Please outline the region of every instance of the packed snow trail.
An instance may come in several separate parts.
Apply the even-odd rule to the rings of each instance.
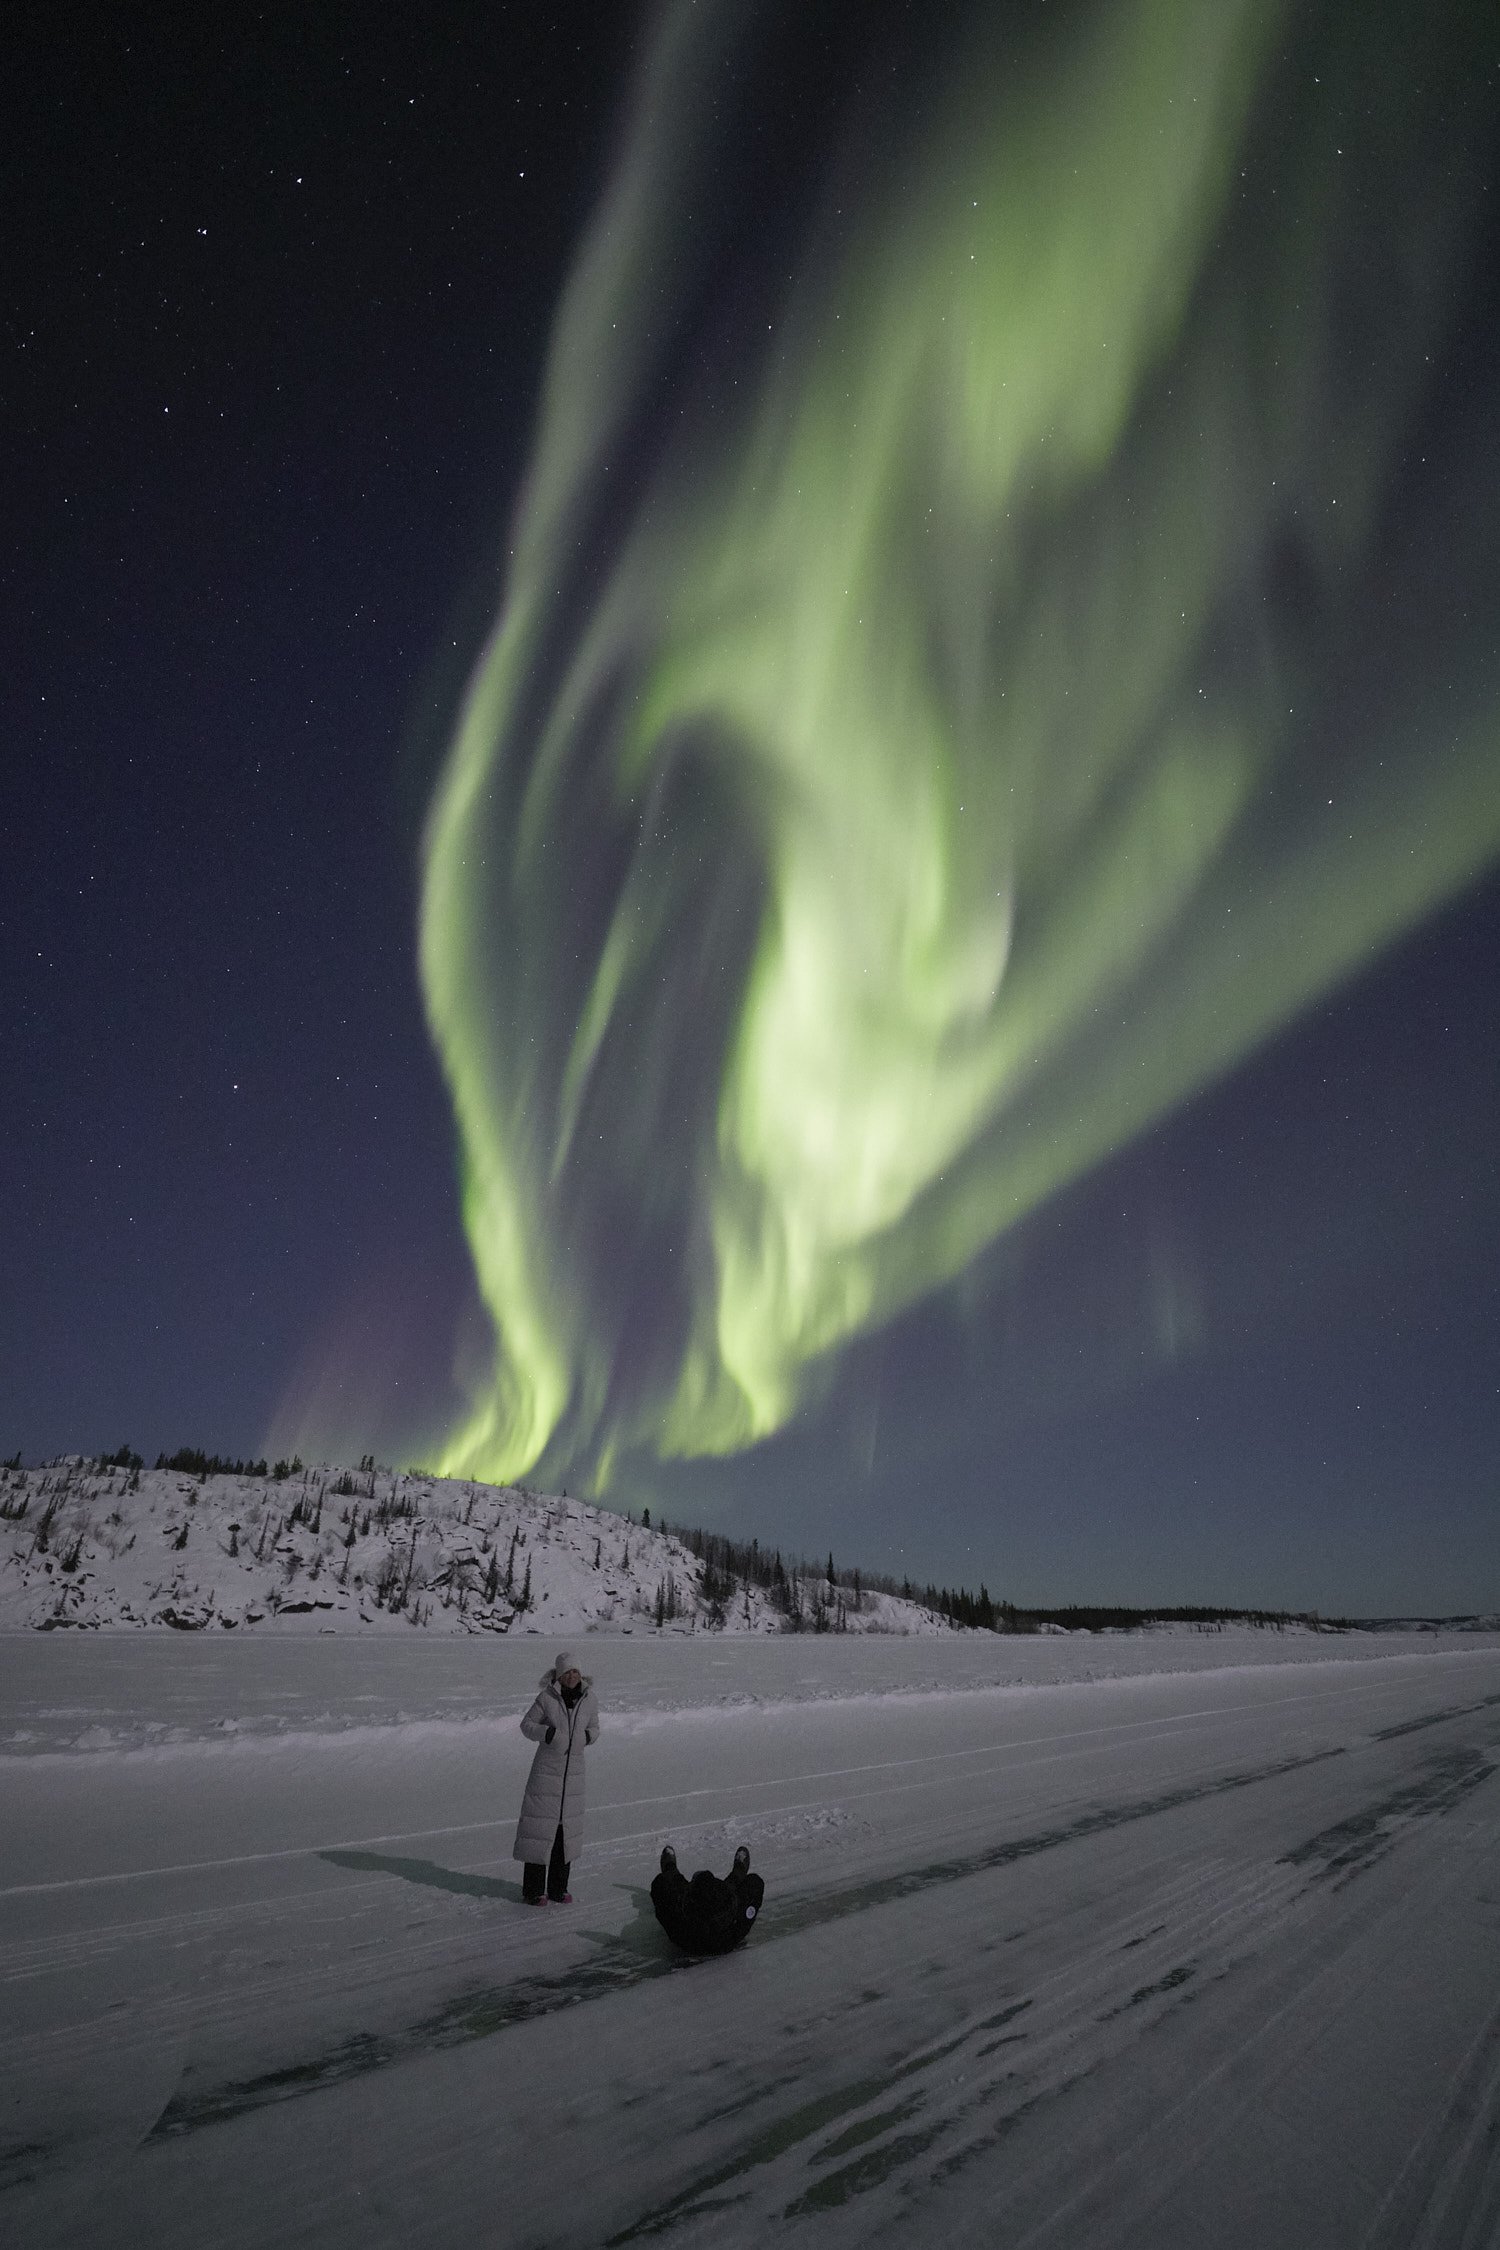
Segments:
[[[672,1653],[682,1708],[610,1707],[611,1643],[591,1645],[607,1729],[590,1765],[591,1837],[570,1909],[523,1915],[508,1843],[528,1751],[514,1726],[431,1722],[139,1753],[4,1760],[8,1820],[0,1851],[0,1987],[7,2033],[1,2062],[0,2221],[9,2239],[46,2242],[576,2242],[931,2241],[971,2228],[1008,2244],[1129,2246],[1491,2244],[1500,2220],[1500,1780],[1500,1644],[1477,1637],[1469,1647],[1049,1687],[843,1694],[823,1652],[811,1701],[804,1652],[787,1643],[781,1700],[727,1705],[701,1645]],[[744,1950],[721,1962],[684,1963],[658,1931],[645,1891],[668,1836],[685,1866],[724,1865],[743,1840],[768,1884],[764,1912]],[[912,1678],[932,1682],[933,1649],[911,1647]]]

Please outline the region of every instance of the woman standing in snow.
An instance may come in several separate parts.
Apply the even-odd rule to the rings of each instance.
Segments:
[[[585,1789],[584,1752],[599,1735],[599,1716],[591,1679],[584,1678],[570,1653],[563,1651],[542,1678],[538,1694],[520,1724],[524,1735],[538,1744],[528,1782],[513,1847],[513,1857],[524,1862],[523,1897],[527,1904],[572,1903],[568,1886],[572,1859],[582,1843]]]

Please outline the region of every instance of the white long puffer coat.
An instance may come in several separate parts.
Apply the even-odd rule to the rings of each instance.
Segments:
[[[522,1733],[538,1743],[523,1802],[511,1856],[523,1862],[548,1863],[559,1823],[564,1831],[564,1859],[572,1863],[582,1846],[585,1797],[584,1751],[597,1740],[601,1725],[591,1679],[582,1678],[580,1698],[569,1711],[552,1670],[543,1674],[538,1694],[521,1722]],[[550,1743],[546,1738],[549,1727],[554,1732]]]

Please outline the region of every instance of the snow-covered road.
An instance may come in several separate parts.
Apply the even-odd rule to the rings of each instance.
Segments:
[[[523,1910],[508,1845],[529,1752],[514,1725],[543,1648],[485,1648],[473,1671],[368,1691],[339,1657],[258,1651],[232,1705],[223,1678],[186,1687],[192,1658],[135,1640],[113,1712],[146,1708],[150,1667],[168,1670],[177,1740],[149,1750],[48,1751],[0,1758],[0,2235],[17,2243],[747,2244],[759,2240],[1175,2246],[1493,2246],[1500,2227],[1500,1643],[1364,1637],[1345,1643],[1131,1643],[1121,1679],[1070,1678],[1053,1651],[1048,1684],[999,1684],[1000,1644],[689,1643],[589,1641],[607,1728],[590,1760],[591,1834],[569,1909]],[[670,1955],[644,1894],[666,1837],[687,1865],[724,1865],[742,1840],[768,1883],[763,1920],[740,1954],[692,1966]],[[96,1652],[42,1659],[33,1640],[4,1651],[7,1711],[33,1742],[109,1736]],[[238,1714],[239,1732],[206,1739],[210,1709]]]

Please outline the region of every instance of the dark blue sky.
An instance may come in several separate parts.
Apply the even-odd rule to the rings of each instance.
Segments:
[[[8,1441],[33,1452],[132,1440],[151,1448],[201,1428],[226,1448],[258,1444],[309,1334],[340,1303],[377,1292],[439,1318],[432,1364],[445,1371],[467,1263],[456,1221],[450,1114],[422,1022],[414,965],[415,848],[436,748],[498,581],[505,515],[521,464],[552,300],[591,191],[626,37],[597,12],[492,8],[432,28],[331,10],[235,25],[39,11],[7,93],[6,204],[23,221],[7,265],[8,520],[4,616],[4,1042],[10,1091],[0,1221],[6,1252],[0,1392]]]
[[[329,9],[224,27],[31,12],[4,99],[6,494],[0,700],[0,1054],[5,1122],[0,1180],[0,1447],[32,1457],[116,1445],[257,1450],[311,1367],[357,1359],[398,1427],[408,1400],[445,1397],[472,1284],[458,1215],[451,1109],[425,1030],[415,968],[416,843],[445,727],[501,588],[506,524],[526,458],[550,318],[605,165],[635,37],[633,10],[589,6],[398,18]],[[673,1468],[652,1489],[671,1514],[1031,1600],[1240,1601],[1360,1612],[1500,1608],[1500,880],[1493,876],[983,1258],[963,1290],[868,1339],[786,1435],[731,1464]],[[820,117],[860,50],[853,18],[811,12],[793,100],[773,112],[789,177],[816,163]],[[1464,476],[1461,433],[1495,392],[1495,273],[1486,263],[1432,445],[1444,476]],[[1165,1274],[1149,1349],[1136,1313]]]

